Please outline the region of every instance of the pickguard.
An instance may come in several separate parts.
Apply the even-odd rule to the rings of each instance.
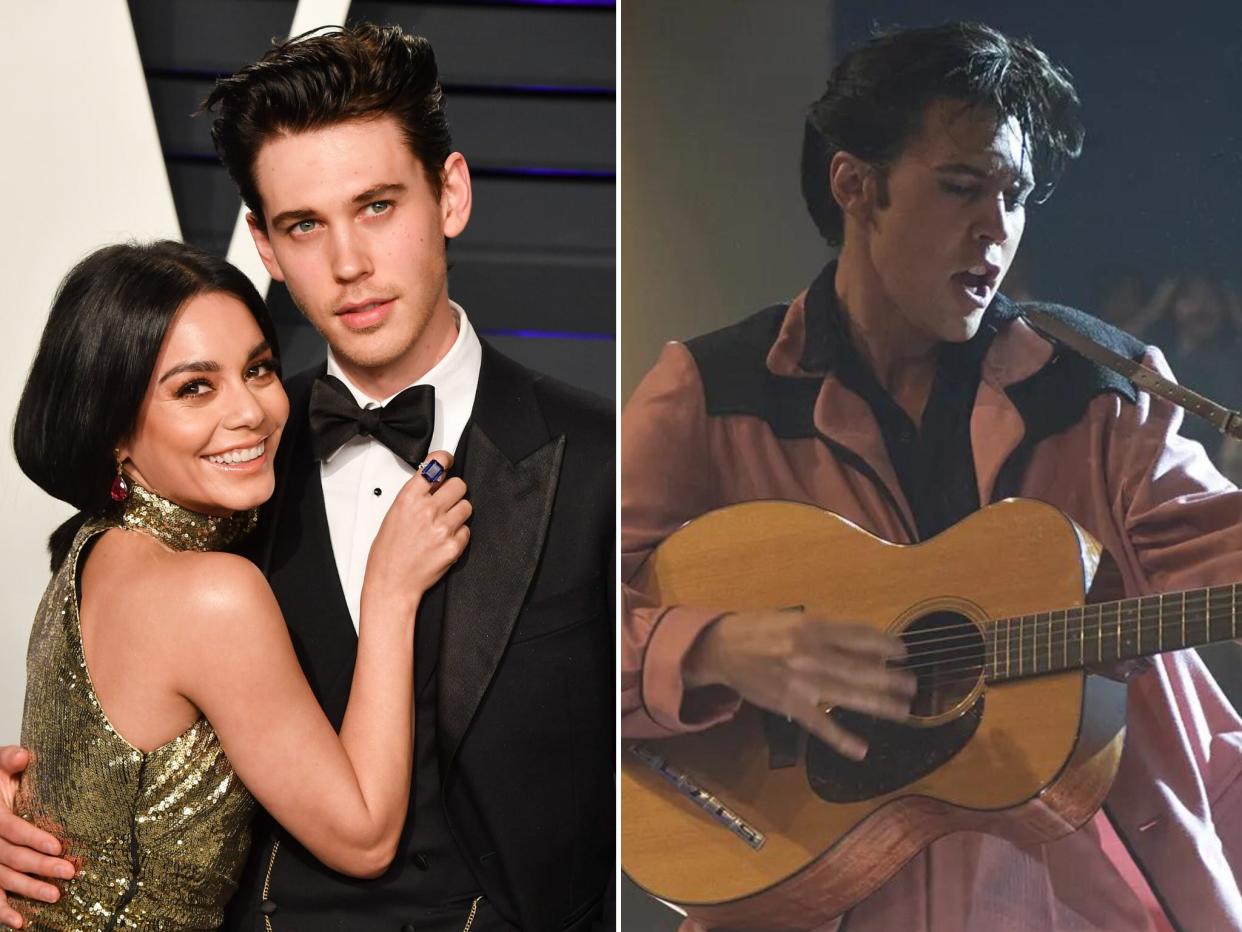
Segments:
[[[982,718],[985,698],[982,694],[962,715],[944,724],[931,727],[914,727],[879,719],[845,709],[834,709],[830,714],[831,720],[868,742],[868,754],[859,762],[840,754],[828,745],[812,737],[807,744],[807,774],[810,787],[823,800],[835,803],[859,802],[894,792],[914,782],[949,761],[971,740]]]

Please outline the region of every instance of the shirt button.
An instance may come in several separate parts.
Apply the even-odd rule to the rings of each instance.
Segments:
[[[373,495],[378,497],[382,495],[382,489],[378,487],[373,489]]]
[[[429,861],[425,854],[421,853],[415,853],[412,858],[413,864],[421,871],[427,871],[429,867]]]
[[[902,429],[898,438],[901,443],[906,444],[913,442],[914,438],[914,432],[908,429]]]
[[[260,907],[260,912],[265,915],[269,916],[275,913],[277,909],[277,904],[273,901],[269,899],[262,900]]]
[[[415,926],[411,923],[406,923],[401,926],[400,932],[416,932]]]

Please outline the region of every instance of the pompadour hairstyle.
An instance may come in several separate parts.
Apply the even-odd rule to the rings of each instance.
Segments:
[[[1079,100],[1068,73],[1028,40],[1009,38],[996,30],[978,23],[956,22],[940,26],[883,33],[849,54],[833,69],[824,94],[810,106],[806,122],[802,158],[802,190],[809,212],[827,242],[839,246],[844,235],[844,217],[829,188],[828,167],[837,151],[845,151],[883,170],[898,158],[909,140],[920,130],[927,105],[941,98],[990,109],[1001,120],[1016,119],[1029,148],[1036,187],[1031,199],[1038,204],[1049,198],[1067,162],[1080,154],[1084,137]]]
[[[218,155],[234,180],[245,203],[262,226],[266,226],[262,202],[254,178],[254,162],[263,143],[277,135],[310,131],[344,122],[392,116],[397,120],[413,155],[419,160],[438,199],[442,184],[441,171],[451,150],[451,137],[433,49],[425,38],[404,33],[399,27],[360,23],[344,28],[317,29],[273,46],[256,62],[217,82],[202,109],[219,112],[212,126],[212,136]]]

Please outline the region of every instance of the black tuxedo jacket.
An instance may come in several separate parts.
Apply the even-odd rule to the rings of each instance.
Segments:
[[[584,929],[609,914],[614,854],[614,430],[610,404],[530,371],[484,344],[480,381],[465,440],[464,478],[473,507],[470,544],[447,576],[438,662],[436,732],[443,804],[450,831],[484,893],[505,919],[527,931]],[[356,638],[332,555],[319,472],[310,451],[307,412],[310,385],[322,367],[289,380],[291,414],[277,458],[277,491],[267,506],[253,556],[265,570],[285,616],[304,671],[327,716],[339,728],[346,707],[356,653]],[[282,929],[280,904],[295,902],[300,892],[335,883],[353,903],[347,916],[297,917],[297,929],[397,930],[390,918],[369,917],[356,904],[399,883],[414,853],[401,849],[388,874],[375,881],[349,881],[321,866],[280,829],[263,819],[257,825],[252,855],[224,928],[249,932],[265,928],[259,908],[265,885],[278,910],[270,916],[273,930]],[[274,839],[281,839],[278,857],[270,856]]]

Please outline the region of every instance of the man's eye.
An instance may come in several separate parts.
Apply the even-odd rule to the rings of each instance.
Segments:
[[[368,210],[373,214],[380,214],[389,210],[391,206],[391,202],[387,201],[377,201],[368,205]]]
[[[309,233],[313,231],[315,227],[315,221],[311,220],[302,220],[295,224],[293,228],[293,232],[302,233]]]
[[[1029,196],[1028,192],[1020,191],[1005,192],[1005,198],[1006,208],[1011,211],[1025,207]]]
[[[957,184],[949,181],[941,181],[940,184],[942,190],[952,195],[962,197],[972,197],[976,195],[979,190],[978,186]]]

